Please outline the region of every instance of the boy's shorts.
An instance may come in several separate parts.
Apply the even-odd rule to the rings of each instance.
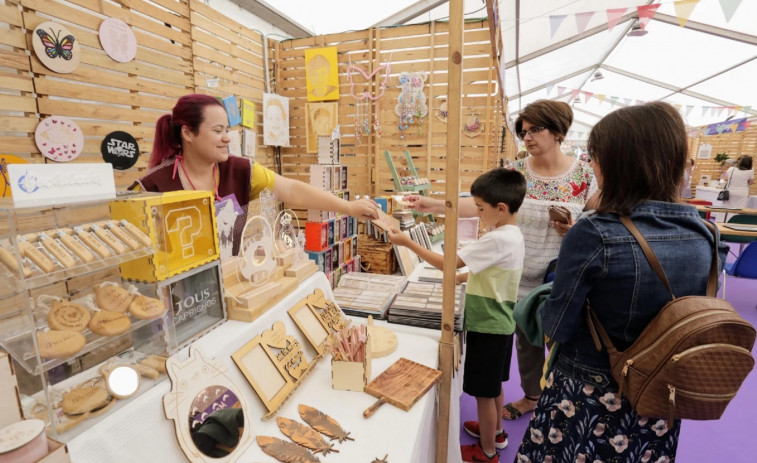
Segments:
[[[511,362],[513,342],[513,335],[492,334],[467,331],[466,336],[466,351],[463,382],[463,391],[472,396],[486,398],[495,398],[499,396],[502,387],[501,383],[508,380]]]

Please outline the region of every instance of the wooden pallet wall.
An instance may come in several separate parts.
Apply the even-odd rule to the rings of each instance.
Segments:
[[[52,162],[43,157],[34,144],[34,131],[40,119],[52,115],[61,115],[75,119],[85,135],[84,151],[74,162],[101,162],[100,145],[105,135],[116,130],[127,131],[138,140],[141,155],[136,165],[127,171],[115,170],[116,186],[122,190],[144,174],[152,147],[155,121],[162,115],[170,112],[178,97],[191,93],[204,93],[219,96],[234,95],[252,100],[260,107],[264,89],[263,38],[260,33],[244,27],[229,18],[217,13],[198,0],[0,0],[0,149],[0,153],[16,155],[34,163]],[[36,27],[45,20],[62,24],[74,34],[81,47],[81,63],[73,73],[59,74],[48,69],[36,58],[30,37]],[[128,63],[119,63],[107,56],[99,43],[98,32],[101,21],[109,17],[121,19],[132,27],[138,43],[136,58]],[[262,147],[260,138],[256,160],[269,167],[273,165],[270,148]],[[210,88],[207,81],[217,78],[219,86]],[[260,135],[262,119],[258,118],[255,131]]]
[[[742,155],[751,155],[753,159],[753,168],[757,168],[757,118],[750,118],[751,124],[745,131],[706,136],[701,134],[696,137],[689,137],[689,149],[690,157],[695,159],[695,166],[692,176],[692,194],[695,194],[695,189],[702,175],[710,175],[710,179],[718,179],[722,171],[720,164],[714,161],[715,154],[723,152],[727,153],[731,159],[736,159]],[[700,146],[706,143],[712,145],[711,159],[698,159],[697,154]],[[757,195],[757,181],[750,189],[750,195]]]
[[[275,79],[277,93],[290,98],[290,147],[282,149],[282,174],[308,182],[309,166],[316,162],[317,154],[306,154],[305,114],[307,101],[304,51],[309,48],[336,46],[338,52],[340,95],[338,102],[342,141],[342,163],[349,166],[349,188],[356,194],[383,194],[394,191],[391,175],[384,159],[384,151],[389,150],[400,172],[404,150],[409,150],[420,176],[431,178],[434,193],[444,193],[447,124],[436,117],[447,91],[448,23],[434,22],[429,24],[367,30],[284,41],[277,46]],[[478,175],[496,164],[499,157],[500,117],[494,63],[490,55],[489,32],[486,20],[466,23],[464,36],[463,121],[475,110],[486,131],[474,138],[463,136],[459,175],[462,191],[466,191]],[[384,62],[390,62],[391,72],[385,94],[370,106],[370,115],[378,110],[383,133],[379,138],[373,129],[369,136],[355,137],[357,105],[350,92],[350,82],[346,71],[350,63],[362,68],[369,75]],[[399,74],[404,71],[424,71],[429,74],[424,87],[429,112],[420,127],[412,125],[402,138],[398,129],[399,117],[393,112],[400,91]],[[378,78],[373,78],[370,89],[375,96],[378,89]],[[354,75],[357,88],[364,89],[364,78]]]

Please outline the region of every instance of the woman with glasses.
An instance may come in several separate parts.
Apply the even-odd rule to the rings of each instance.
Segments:
[[[560,148],[573,121],[573,111],[567,103],[548,100],[538,100],[526,106],[517,119],[515,125],[517,135],[524,143],[529,156],[512,162],[509,167],[523,173],[527,182],[527,191],[525,200],[519,211],[517,222],[524,236],[526,252],[524,266],[518,291],[519,300],[541,284],[549,262],[557,257],[562,239],[573,223],[572,218],[566,223],[550,221],[548,209],[550,205],[560,205],[570,210],[573,217],[578,217],[590,197],[596,189],[593,172],[589,164],[564,154]],[[524,398],[505,404],[503,411],[503,419],[513,420],[534,409],[541,393],[541,380],[545,358],[544,346],[532,346],[521,331],[516,328],[516,348]],[[444,201],[413,195],[405,197],[417,211],[444,213]],[[476,208],[472,198],[461,198],[458,205],[459,214],[462,218],[476,216]]]

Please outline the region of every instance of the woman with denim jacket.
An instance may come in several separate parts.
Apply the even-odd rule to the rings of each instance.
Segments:
[[[590,134],[588,148],[597,181],[602,192],[596,213],[578,221],[567,233],[561,247],[552,291],[542,311],[543,333],[561,345],[552,370],[516,457],[516,462],[589,462],[674,461],[681,420],[675,420],[669,429],[665,418],[638,416],[625,397],[618,396],[618,384],[612,379],[607,351],[596,351],[585,320],[584,307],[587,300],[619,350],[625,350],[635,341],[649,322],[670,299],[670,295],[649,265],[638,243],[619,220],[619,215],[629,216],[642,233],[656,254],[677,296],[705,295],[712,254],[713,238],[694,207],[678,203],[678,190],[686,165],[688,144],[683,120],[676,110],[667,103],[656,102],[617,110],[598,122]],[[720,269],[729,249],[720,241]]]

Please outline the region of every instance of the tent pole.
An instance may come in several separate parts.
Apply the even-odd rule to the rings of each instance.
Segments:
[[[456,249],[457,237],[458,193],[458,183],[462,94],[463,42],[463,0],[449,0],[449,44],[448,67],[448,121],[445,184],[446,188],[445,199],[445,241],[443,266],[444,270],[443,281],[443,301],[440,348],[440,366],[442,374],[439,403],[436,463],[448,462],[449,413],[454,352],[453,337],[455,293],[455,280],[457,257]]]

